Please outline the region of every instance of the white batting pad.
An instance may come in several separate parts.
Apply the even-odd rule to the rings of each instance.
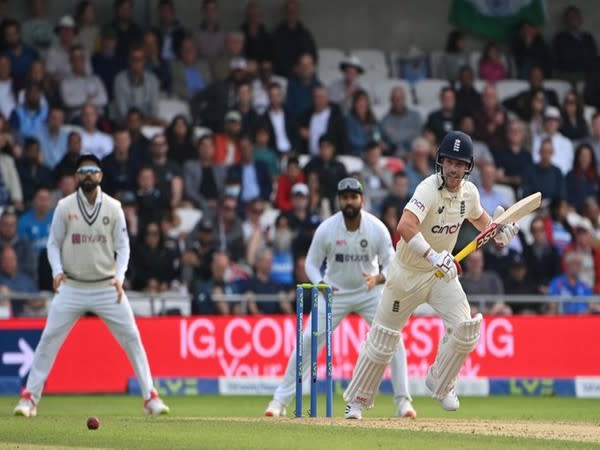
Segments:
[[[451,333],[447,333],[440,344],[437,357],[435,362],[431,369],[431,374],[435,380],[435,384],[433,388],[433,397],[441,400],[449,393],[454,386],[459,372],[462,365],[469,354],[476,347],[480,334],[480,326],[482,319],[482,314],[477,314],[473,319],[460,323]]]
[[[369,333],[366,341],[360,353],[353,375],[352,379],[344,393],[343,397],[346,403],[357,402],[361,404],[366,408],[371,408],[385,369],[390,362],[398,346],[401,336],[400,332],[395,330],[390,329],[379,324],[374,324]]]

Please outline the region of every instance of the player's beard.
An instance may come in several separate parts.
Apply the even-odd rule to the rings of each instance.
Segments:
[[[350,205],[348,205],[342,209],[342,213],[345,219],[352,219],[356,218],[359,214],[361,209],[360,207],[354,207]]]
[[[81,182],[80,181],[79,187],[86,193],[90,193],[94,191],[99,185],[99,182],[98,182],[91,180],[86,179]]]

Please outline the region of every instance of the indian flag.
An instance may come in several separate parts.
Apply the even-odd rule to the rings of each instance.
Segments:
[[[449,17],[450,22],[461,30],[494,40],[501,41],[510,40],[519,23],[526,20],[535,25],[544,25],[546,18],[546,9],[545,0],[453,0],[450,10]]]

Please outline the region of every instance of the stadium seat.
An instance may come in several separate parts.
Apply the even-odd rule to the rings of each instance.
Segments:
[[[78,125],[68,124],[63,124],[61,128],[65,130],[70,133],[71,132],[73,132],[82,133],[84,128]]]
[[[480,93],[482,92],[487,83],[485,80],[480,79],[476,79],[473,84],[474,84],[475,89]]]
[[[280,214],[280,210],[275,208],[269,207],[264,212],[261,216],[259,220],[261,226],[265,228],[269,227],[272,229],[274,229],[276,219],[277,219]]]
[[[381,121],[385,115],[386,115],[390,108],[389,104],[373,104],[371,108],[375,117],[377,121]]]
[[[565,97],[568,92],[574,88],[568,81],[556,79],[548,79],[544,81],[544,88],[554,90],[558,96],[559,102],[562,105]]]
[[[175,212],[179,218],[179,222],[177,226],[168,231],[169,237],[175,238],[179,237],[183,233],[189,233],[203,216],[202,210],[194,208],[177,208]]]
[[[411,108],[415,110],[420,114],[423,121],[424,122],[426,121],[430,113],[440,108],[440,106],[438,105],[416,105]]]
[[[303,168],[307,165],[311,158],[311,156],[306,154],[302,154],[298,156],[299,162],[300,167]]]
[[[321,82],[326,85],[330,84],[331,82],[340,77],[339,63],[345,58],[345,54],[342,50],[334,48],[322,48],[318,50],[318,65],[317,70],[318,76]]]
[[[431,78],[440,78],[440,70],[441,62],[445,52],[442,50],[434,50],[429,53],[430,66],[431,70]]]
[[[450,85],[449,81],[440,79],[427,79],[416,82],[414,86],[416,101],[419,106],[433,106],[437,109],[440,104],[439,97],[441,89],[446,86]]]
[[[407,103],[408,107],[414,105],[411,86],[404,80],[395,78],[397,79],[381,79],[372,83],[370,92],[372,93],[371,100],[373,104],[389,106],[390,102],[389,99],[392,88],[399,86],[403,87],[406,94]]]
[[[365,69],[366,73],[371,75],[375,74],[379,74],[381,78],[387,78],[390,72],[388,66],[384,52],[382,50],[369,48],[370,49],[358,49],[352,50],[352,54],[358,57]]]
[[[347,155],[339,155],[337,159],[345,165],[346,169],[349,174],[361,172],[364,166],[364,161],[360,158],[355,156]]]
[[[590,128],[591,128],[591,124],[593,115],[596,113],[596,108],[593,106],[589,105],[585,105],[584,108],[584,117]]]
[[[521,92],[529,89],[529,84],[527,81],[515,79],[505,79],[497,82],[495,86],[497,91],[498,100],[501,102],[520,93]]]
[[[206,135],[211,135],[213,130],[209,130],[211,129],[205,127],[195,126],[193,129],[193,136],[194,140],[197,140]]]
[[[160,134],[164,133],[165,128],[161,126],[143,125],[141,128],[141,132],[143,136],[150,140],[155,136],[158,134]]]
[[[189,119],[191,117],[189,104],[187,102],[174,98],[168,99],[160,99],[158,107],[158,116],[162,119],[170,123],[174,117],[181,114],[182,115]]]

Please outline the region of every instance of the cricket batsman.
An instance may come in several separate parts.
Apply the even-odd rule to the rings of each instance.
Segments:
[[[447,332],[440,343],[434,364],[428,369],[426,384],[443,409],[453,412],[459,408],[459,400],[454,390],[461,366],[471,351],[476,347],[480,335],[481,313],[471,318],[469,303],[457,277],[462,269],[450,252],[454,248],[461,225],[466,218],[479,230],[485,229],[493,219],[482,209],[478,190],[467,178],[473,167],[473,151],[471,137],[459,131],[450,131],[443,139],[436,154],[436,173],[422,181],[405,207],[397,228],[401,237],[387,273],[387,280],[369,333],[360,353],[351,381],[343,395],[346,405],[345,418],[350,419],[361,419],[363,409],[372,407],[384,371],[402,340],[401,331],[410,315],[418,305],[428,302],[443,320]],[[504,225],[495,237],[496,245],[506,246],[518,231],[518,224]],[[494,213],[495,218],[505,210],[499,206]],[[437,271],[441,272],[442,278],[434,276]]]
[[[337,190],[341,209],[318,226],[309,249],[305,264],[306,274],[312,284],[328,284],[333,290],[332,322],[334,330],[342,319],[352,312],[359,314],[370,324],[373,320],[383,285],[386,281],[388,265],[393,256],[393,249],[389,231],[379,219],[362,209],[363,203],[363,187],[356,178],[344,178],[338,183]],[[385,368],[391,361],[392,381],[397,416],[414,418],[416,415],[408,389],[408,379],[405,350],[401,339],[397,339],[390,350],[389,357],[379,373],[378,385]],[[295,393],[295,378],[296,356],[295,350],[290,356],[284,379],[277,389],[265,412],[265,416],[285,416],[287,407]],[[321,350],[325,342],[325,308],[324,297],[319,295],[318,323],[318,349]],[[311,329],[307,326],[303,333],[304,357],[310,361],[310,349]],[[307,363],[304,367],[304,377],[308,376],[309,366]],[[323,275],[320,269],[326,260],[326,269]]]

